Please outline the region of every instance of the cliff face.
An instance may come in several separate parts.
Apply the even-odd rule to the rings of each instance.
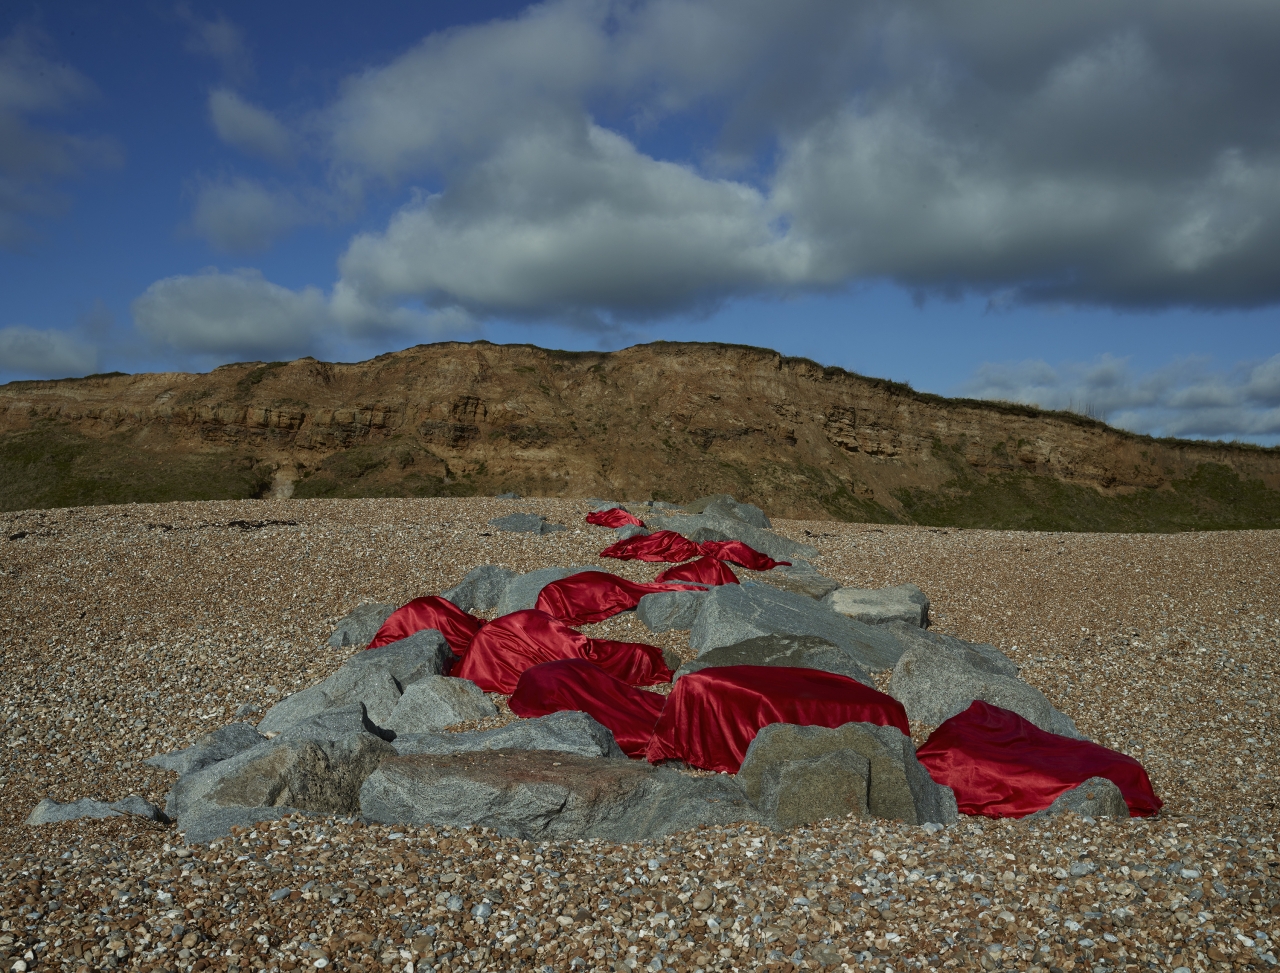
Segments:
[[[424,495],[515,492],[530,495],[686,499],[714,492],[730,492],[785,518],[903,520],[976,526],[1155,529],[1203,526],[1280,526],[1280,450],[1150,440],[1067,414],[932,396],[760,349],[724,345],[655,343],[612,353],[565,353],[479,342],[428,344],[353,365],[307,360],[229,365],[207,374],[158,373],[0,386],[0,503],[5,509],[98,502],[267,495],[332,496]]]

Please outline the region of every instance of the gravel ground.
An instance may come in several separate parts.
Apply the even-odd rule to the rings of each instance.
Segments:
[[[918,584],[931,596],[937,629],[997,645],[1091,738],[1140,758],[1167,805],[1158,819],[1109,822],[1067,817],[1049,824],[968,819],[940,831],[853,819],[776,835],[758,826],[699,831],[641,844],[519,842],[478,829],[389,829],[324,818],[287,819],[209,846],[185,847],[175,829],[130,817],[27,829],[21,822],[41,797],[118,799],[135,792],[159,804],[174,776],[140,764],[143,757],[186,745],[248,703],[264,708],[335,670],[351,652],[325,646],[333,622],[362,601],[400,602],[453,585],[473,565],[496,562],[517,569],[595,563],[609,533],[583,524],[582,501],[393,500],[138,504],[4,515],[0,529],[0,630],[5,748],[0,773],[0,969],[38,969],[596,969],[987,968],[1068,970],[1272,968],[1280,929],[1274,747],[1276,642],[1280,623],[1280,532],[1143,535],[1036,534],[781,521],[776,529],[819,547],[818,569],[848,585]],[[514,510],[535,510],[573,529],[543,537],[493,533],[486,521]],[[655,641],[689,656],[683,632],[653,637],[628,615],[586,629],[590,634]],[[608,561],[606,569],[647,581],[661,566]]]

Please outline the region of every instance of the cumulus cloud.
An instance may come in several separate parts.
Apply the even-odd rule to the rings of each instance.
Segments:
[[[1216,370],[1208,359],[1187,359],[1145,374],[1134,374],[1127,360],[1104,356],[1092,362],[1051,365],[1039,359],[1013,363],[991,363],[981,366],[963,391],[973,397],[1016,402],[1087,414],[1128,430],[1160,436],[1239,438],[1270,442],[1280,439],[1280,353],[1264,361],[1241,364],[1230,370]]]
[[[29,378],[55,378],[81,376],[94,372],[97,364],[97,350],[90,344],[67,332],[56,330],[39,330],[20,325],[0,328],[0,374]]]
[[[238,83],[249,80],[254,74],[252,60],[241,29],[221,14],[215,19],[204,19],[195,14],[187,3],[179,3],[176,8],[177,15],[187,23],[189,30],[186,45],[187,51],[212,58],[217,62],[228,80]]]
[[[246,253],[265,250],[280,237],[313,218],[313,210],[302,205],[290,191],[270,189],[257,180],[241,177],[232,179],[203,181],[199,184],[192,219],[192,229],[219,250],[234,253]]]
[[[271,112],[251,104],[229,89],[219,88],[210,92],[208,104],[211,120],[218,137],[227,143],[251,155],[285,165],[293,159],[293,146],[289,131]]]

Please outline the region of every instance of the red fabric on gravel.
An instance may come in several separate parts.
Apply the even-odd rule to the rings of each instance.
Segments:
[[[897,700],[844,676],[803,668],[742,665],[708,668],[682,676],[675,684],[646,751],[650,763],[672,758],[701,769],[737,773],[748,747],[760,729],[774,723],[835,727],[854,721],[894,726],[909,735],[909,727],[905,710]]]
[[[744,542],[737,540],[707,541],[698,545],[703,554],[736,564],[754,571],[766,571],[778,566],[790,566],[790,562],[778,561],[752,548]]]
[[[485,625],[471,642],[461,662],[454,666],[451,675],[473,681],[485,692],[513,693],[523,672],[541,663],[574,658],[587,660],[631,686],[652,685],[669,682],[673,673],[665,663],[658,647],[647,644],[591,639],[543,611],[528,609],[502,616]]]
[[[572,626],[576,626],[602,621],[621,612],[635,608],[641,598],[648,594],[682,590],[704,590],[697,585],[640,583],[599,571],[584,571],[548,584],[540,592],[534,607]]]
[[[485,624],[484,620],[471,615],[438,595],[415,599],[395,611],[383,624],[367,647],[373,649],[407,637],[420,631],[434,629],[439,630],[455,655],[462,656],[474,636]]]
[[[631,525],[644,527],[643,522],[638,518],[621,508],[612,508],[608,510],[589,513],[586,517],[586,523],[594,525],[615,528]]]
[[[941,724],[916,754],[936,782],[953,788],[961,813],[994,817],[1022,817],[1048,807],[1059,795],[1093,777],[1106,777],[1119,787],[1133,817],[1157,814],[1163,803],[1155,794],[1143,766],[1133,758],[1091,742],[1050,734],[1014,713],[976,699],[968,709]]]
[[[683,562],[699,556],[702,552],[697,544],[672,531],[662,530],[646,535],[639,535],[617,542],[601,552],[599,556],[628,560],[638,560],[652,562]]]
[[[657,575],[655,581],[660,583],[665,582],[690,581],[715,586],[740,583],[737,575],[722,561],[712,556],[705,556],[698,559],[666,570]]]
[[[664,696],[630,686],[591,663],[581,659],[567,659],[533,666],[523,673],[509,702],[512,712],[521,717],[534,718],[562,711],[583,711],[611,731],[620,748],[630,757],[643,758],[649,740],[666,700]]]

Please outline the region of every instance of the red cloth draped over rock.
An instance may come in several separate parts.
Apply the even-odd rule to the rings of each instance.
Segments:
[[[739,580],[736,575],[723,561],[711,556],[705,556],[695,560],[666,570],[657,575],[656,582],[662,583],[666,582],[687,581],[716,586],[727,584],[738,584]]]
[[[738,540],[729,540],[725,541],[706,541],[698,545],[703,554],[736,564],[754,571],[766,571],[778,566],[789,566],[791,562],[777,561]]]
[[[594,525],[615,528],[631,525],[644,527],[643,522],[638,518],[621,508],[614,508],[604,511],[597,511],[586,515],[586,523]]]
[[[579,659],[566,659],[533,666],[523,673],[509,702],[512,712],[521,717],[532,718],[562,711],[582,711],[609,729],[622,750],[630,757],[642,758],[666,699],[660,694],[632,687],[589,662]]]
[[[638,560],[652,562],[683,562],[699,556],[701,552],[697,544],[672,531],[662,530],[646,535],[637,535],[615,543],[600,553],[600,557],[609,557],[624,560]]]
[[[454,654],[462,657],[475,634],[485,625],[484,620],[471,615],[438,595],[415,599],[395,611],[382,625],[367,648],[374,649],[427,629],[435,629],[441,632]]]
[[[672,676],[659,648],[651,645],[589,638],[543,611],[528,609],[502,616],[485,625],[472,640],[460,663],[454,666],[451,675],[473,681],[485,692],[513,693],[523,671],[542,663],[572,658],[585,659],[631,686],[651,685],[669,682]]]
[[[708,668],[682,676],[675,684],[646,751],[650,763],[672,758],[701,769],[737,773],[749,746],[760,729],[773,723],[835,727],[854,721],[894,726],[909,734],[906,712],[899,701],[844,676],[803,668],[742,665]]]
[[[703,590],[699,585],[639,583],[602,571],[584,571],[548,584],[539,593],[535,608],[572,626],[598,622],[635,607],[646,594],[683,590]]]
[[[1152,816],[1162,807],[1140,762],[1094,743],[1050,734],[1014,713],[977,699],[968,709],[941,724],[916,754],[936,782],[953,788],[961,813],[994,817],[1021,817],[1048,807],[1059,795],[1093,777],[1105,777],[1119,786],[1132,816]]]

